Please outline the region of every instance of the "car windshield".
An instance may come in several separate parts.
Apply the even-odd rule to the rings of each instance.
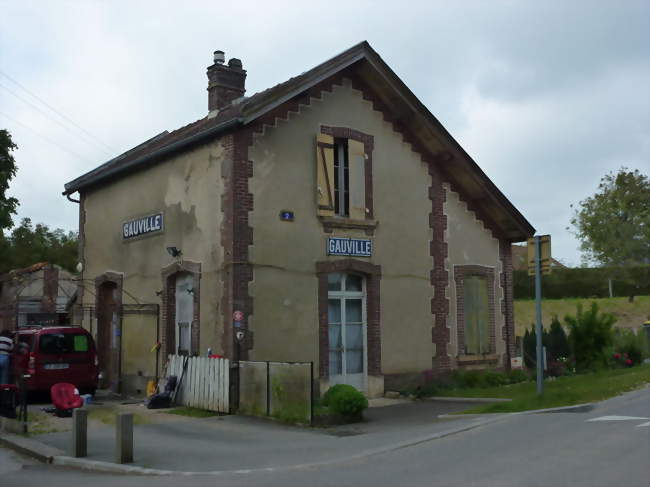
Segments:
[[[46,354],[79,353],[84,352],[88,352],[89,348],[89,343],[88,338],[85,334],[63,333],[48,333],[40,336],[39,345],[41,353]]]

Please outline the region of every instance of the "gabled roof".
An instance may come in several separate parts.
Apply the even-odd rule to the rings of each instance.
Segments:
[[[392,121],[405,128],[418,147],[434,156],[442,145],[451,157],[439,158],[439,168],[445,180],[449,181],[476,210],[508,239],[515,241],[521,241],[534,234],[534,228],[498,189],[474,161],[374,50],[364,41],[302,74],[252,96],[238,100],[212,117],[206,117],[172,132],[164,132],[72,181],[66,184],[64,194],[68,195],[103,183],[162,160],[191,146],[211,140],[216,136],[252,123],[275,108],[308,90],[319,83],[344,71],[353,74],[372,90],[390,112]]]

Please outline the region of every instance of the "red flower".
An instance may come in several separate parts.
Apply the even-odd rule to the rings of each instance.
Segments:
[[[628,365],[632,365],[632,363],[633,363],[631,359],[627,359],[625,363]]]
[[[620,353],[616,353],[613,355],[614,359],[620,359],[621,357]]]

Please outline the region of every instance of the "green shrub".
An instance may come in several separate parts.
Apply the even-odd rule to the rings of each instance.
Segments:
[[[507,375],[509,383],[512,384],[528,381],[529,377],[527,373],[520,369],[512,369]]]
[[[334,413],[349,418],[359,418],[364,410],[368,407],[368,400],[363,394],[352,386],[344,384],[339,384],[332,387],[324,394],[322,403],[330,409]]]
[[[478,388],[486,386],[483,374],[481,371],[455,369],[452,374],[453,383],[454,387],[461,388]]]
[[[543,285],[543,296],[547,299],[580,298],[586,299],[595,297],[604,298],[609,297],[609,279],[613,277],[613,286],[614,296],[646,295],[650,294],[650,282],[647,278],[650,274],[650,265],[629,266],[624,269],[603,267],[595,268],[555,268],[551,274],[544,276]],[[528,276],[527,270],[513,271],[513,287],[514,299],[535,299],[535,280]],[[620,280],[615,276],[621,276]]]
[[[461,389],[468,388],[483,388],[500,386],[523,381],[528,380],[526,373],[520,370],[507,373],[490,370],[465,370],[455,369],[452,374],[452,387]]]
[[[487,386],[500,386],[508,384],[509,380],[506,374],[500,372],[492,371],[486,371],[484,376],[484,380]]]
[[[565,319],[570,331],[568,339],[576,369],[581,372],[598,369],[608,364],[608,355],[607,350],[613,343],[613,332],[612,328],[617,319],[609,313],[598,313],[598,306],[594,301],[588,311],[584,312],[581,304],[578,305],[576,316],[567,315]]]
[[[613,349],[614,353],[613,357],[616,362],[620,361],[622,365],[628,365],[632,366],[641,364],[647,355],[648,342],[644,331],[642,329],[637,336],[632,330],[617,330],[614,335],[613,344]]]
[[[326,407],[330,406],[332,398],[336,395],[350,389],[357,390],[352,386],[344,384],[338,384],[331,387],[326,391],[321,400],[321,404]]]

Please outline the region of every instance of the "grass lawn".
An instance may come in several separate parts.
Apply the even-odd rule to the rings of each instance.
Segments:
[[[111,425],[115,424],[118,411],[116,408],[104,407],[91,407],[88,411],[88,418],[90,419],[99,421],[107,425]],[[149,420],[143,414],[133,413],[133,421],[135,425],[149,424]]]
[[[445,390],[439,394],[443,396],[510,398],[512,402],[506,402],[481,405],[462,412],[466,413],[492,413],[513,412],[572,405],[603,400],[650,384],[650,363],[625,369],[614,369],[588,374],[563,377],[552,380],[546,380],[544,386],[544,393],[542,397],[538,397],[536,393],[536,385],[534,381],[497,387],[483,388]]]

